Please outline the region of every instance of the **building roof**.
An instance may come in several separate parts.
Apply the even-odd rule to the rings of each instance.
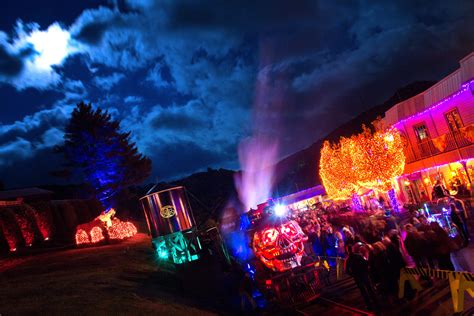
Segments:
[[[459,63],[460,67],[428,89],[418,95],[396,104],[385,113],[384,121],[388,126],[393,125],[403,120],[405,120],[432,107],[443,103],[446,98],[449,98],[458,93],[469,83],[474,79],[474,51],[462,59]]]
[[[26,188],[22,189],[10,190],[0,191],[0,200],[9,200],[18,198],[22,198],[36,196],[40,196],[49,195],[53,194],[53,192],[48,190],[41,189],[36,187],[31,187],[33,188]]]
[[[283,203],[286,204],[290,204],[311,198],[315,196],[321,195],[325,195],[326,193],[324,187],[321,185],[317,185],[317,186],[307,189],[279,198],[278,201]]]

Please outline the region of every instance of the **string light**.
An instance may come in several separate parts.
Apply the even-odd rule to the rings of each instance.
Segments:
[[[474,84],[474,80],[472,80],[462,85],[461,84],[461,89],[442,100],[436,103],[430,107],[421,112],[419,112],[406,118],[401,120],[394,124],[394,126],[405,123],[406,122],[415,118],[417,118],[427,113],[459,96],[464,93],[469,91],[471,86],[469,85]]]
[[[134,236],[137,232],[137,230],[135,226],[130,222],[123,222],[117,219],[114,219],[111,224],[111,227],[108,228],[108,232],[110,240],[111,239],[116,239],[121,240],[130,237]]]
[[[400,210],[398,202],[396,198],[396,193],[394,189],[392,189],[388,191],[388,195],[390,200],[390,203],[394,211],[398,213]]]
[[[90,234],[91,240],[90,238],[91,243],[97,243],[105,239],[101,228],[97,226],[95,226],[91,229]]]
[[[321,151],[320,166],[320,176],[328,194],[334,199],[348,199],[358,192],[362,189],[376,190],[386,192],[392,189],[392,183],[394,179],[402,174],[405,166],[405,158],[402,139],[400,134],[396,128],[392,127],[386,130],[379,130],[373,133],[369,128],[363,126],[363,132],[350,138],[341,138],[339,143],[332,145],[328,142],[325,142]]]
[[[354,145],[348,138],[341,138],[339,143],[331,145],[328,141],[324,142],[323,147],[321,151],[319,171],[323,184],[328,195],[335,199],[346,199],[356,193],[359,187],[357,184],[357,179],[354,166],[353,157],[351,153]]]
[[[352,202],[353,206],[356,211],[361,211],[363,210],[363,206],[362,206],[360,198],[357,194],[353,194],[352,197]]]
[[[76,230],[75,241],[76,239],[76,245],[93,244],[106,240],[122,240],[133,236],[137,234],[137,228],[133,223],[126,221],[122,221],[117,218],[113,218],[115,212],[114,210],[112,215],[110,211],[103,214],[95,219],[91,222],[83,225]],[[102,215],[109,214],[106,218]],[[92,227],[90,231],[88,227]]]
[[[82,229],[80,229],[76,231],[75,239],[76,241],[76,245],[78,245],[90,243],[89,237],[86,231]]]

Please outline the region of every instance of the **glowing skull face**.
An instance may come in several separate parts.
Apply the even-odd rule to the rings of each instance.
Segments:
[[[302,231],[299,225],[294,221],[290,221],[279,225],[278,225],[255,232],[253,239],[253,249],[257,257],[269,268],[275,271],[284,271],[300,265],[302,257],[304,253],[304,247],[303,242],[307,240],[308,238]]]

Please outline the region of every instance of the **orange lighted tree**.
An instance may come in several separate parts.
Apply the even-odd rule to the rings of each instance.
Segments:
[[[359,186],[370,189],[386,192],[392,189],[392,183],[393,179],[401,175],[403,172],[405,164],[405,157],[402,139],[399,132],[393,127],[386,130],[380,130],[372,133],[369,128],[363,126],[363,132],[351,138],[354,143],[352,154]]]
[[[352,150],[353,142],[347,138],[341,138],[338,144],[331,145],[328,141],[325,141],[321,152],[320,164],[319,168],[320,176],[323,182],[327,194],[334,199],[344,199],[358,191],[358,185],[353,161]]]
[[[327,142],[325,142],[321,151],[320,166],[320,176],[327,192],[333,199],[346,199],[358,193],[361,188],[371,189],[386,192],[392,189],[392,182],[394,178],[401,175],[403,171],[405,163],[405,159],[402,139],[397,129],[391,128],[384,130],[380,129],[374,132],[363,125],[363,132],[350,138],[341,138],[338,144],[332,145]]]

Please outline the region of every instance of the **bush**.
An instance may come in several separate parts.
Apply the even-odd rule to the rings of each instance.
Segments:
[[[58,240],[62,242],[69,243],[74,242],[75,231],[78,224],[78,220],[74,209],[73,202],[66,200],[60,200],[56,201],[53,201],[56,230],[58,231]]]
[[[8,244],[10,251],[15,251],[16,249],[24,244],[21,232],[19,227],[18,227],[14,212],[8,208],[0,208],[0,223],[3,234]]]
[[[79,224],[85,223],[88,222],[93,218],[90,213],[89,208],[85,200],[71,200],[72,203],[74,207],[76,215],[78,219]]]
[[[4,234],[1,223],[0,222],[0,254],[6,254],[8,253],[10,248],[9,247],[8,243]],[[0,221],[1,222],[1,218]]]
[[[33,210],[33,213],[35,217],[37,226],[42,236],[43,240],[49,240],[53,238],[54,234],[54,226],[52,208],[51,203],[42,201],[41,202],[29,203]]]
[[[102,211],[104,211],[104,208],[100,202],[96,199],[90,199],[85,201],[88,206],[89,212],[91,216],[91,220],[96,217],[99,216]]]
[[[26,246],[31,246],[40,239],[40,234],[36,224],[36,220],[34,214],[34,210],[28,205],[24,204],[24,205],[15,206],[10,209],[14,212],[18,227],[20,228],[23,238],[25,242]]]

